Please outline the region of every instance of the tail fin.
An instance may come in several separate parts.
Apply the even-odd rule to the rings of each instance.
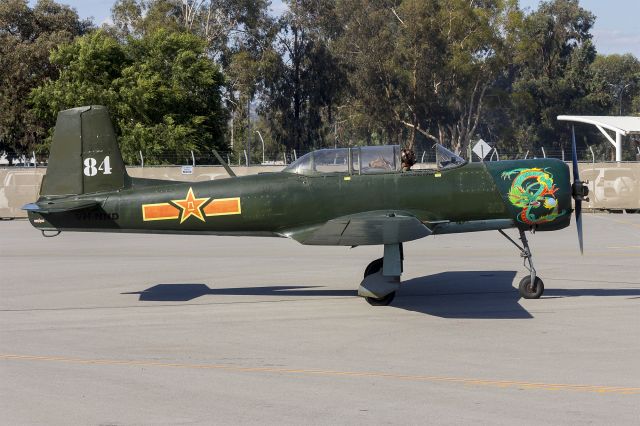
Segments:
[[[128,178],[122,157],[117,144],[115,133],[107,108],[103,106],[85,106],[59,112],[53,138],[47,170],[42,183],[40,194],[44,196],[74,195],[117,190],[128,184]]]

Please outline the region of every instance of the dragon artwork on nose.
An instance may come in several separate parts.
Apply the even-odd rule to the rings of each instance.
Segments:
[[[510,202],[514,206],[522,209],[518,216],[518,221],[529,225],[533,225],[550,222],[561,216],[567,214],[566,210],[559,211],[558,206],[558,201],[555,194],[558,189],[555,185],[553,179],[553,175],[545,169],[537,168],[519,168],[503,172],[501,176],[504,180],[513,178],[511,186],[507,195]]]

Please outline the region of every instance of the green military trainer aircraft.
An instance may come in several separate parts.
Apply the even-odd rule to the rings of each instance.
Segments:
[[[133,178],[127,175],[107,109],[102,106],[86,106],[59,112],[46,175],[37,202],[24,206],[32,225],[49,237],[64,231],[165,233],[286,237],[308,245],[334,245],[338,246],[383,245],[383,257],[368,264],[358,291],[371,305],[388,305],[399,287],[403,264],[403,243],[431,235],[492,230],[498,230],[519,249],[530,273],[520,281],[519,290],[523,298],[540,298],[544,289],[543,282],[536,274],[525,231],[553,231],[569,226],[573,195],[581,251],[582,245],[580,206],[587,193],[586,186],[578,178],[574,139],[574,181],[572,185],[568,166],[559,160],[549,159],[469,163],[441,146],[436,146],[436,168],[408,170],[401,167],[399,146],[381,146],[317,150],[303,156],[280,172],[202,182],[183,182]],[[503,229],[518,228],[522,245],[507,236]],[[223,163],[233,177],[233,172]]]

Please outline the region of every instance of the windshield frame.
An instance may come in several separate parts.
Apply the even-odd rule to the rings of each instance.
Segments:
[[[434,144],[436,152],[436,167],[438,171],[451,170],[462,166],[467,164],[467,160],[461,157],[439,143]]]

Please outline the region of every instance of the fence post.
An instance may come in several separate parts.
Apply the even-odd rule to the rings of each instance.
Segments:
[[[424,164],[424,158],[426,154],[427,151],[425,150],[424,149],[423,154],[421,158],[421,163]]]
[[[139,154],[141,162],[141,168],[144,168],[144,160],[143,155],[141,150],[140,149]]]
[[[595,164],[595,155],[593,150],[591,146],[589,146],[590,152],[591,150],[592,158],[592,164]]]
[[[287,164],[286,152],[283,152],[283,159],[284,165],[288,165]]]
[[[543,155],[543,158],[546,158],[546,154],[544,148],[545,147],[541,147]]]
[[[264,140],[259,130],[256,130],[256,132],[259,136],[262,144],[262,162],[264,165],[265,161],[265,145]]]
[[[294,157],[294,161],[297,161],[297,154],[295,148],[293,151]]]
[[[246,163],[246,167],[249,167],[249,161],[247,153],[247,149],[243,150],[245,158]]]
[[[524,157],[524,159],[527,159],[529,151],[527,151]]]
[[[191,152],[192,163],[195,168],[196,165],[195,157],[193,151],[189,151]]]

